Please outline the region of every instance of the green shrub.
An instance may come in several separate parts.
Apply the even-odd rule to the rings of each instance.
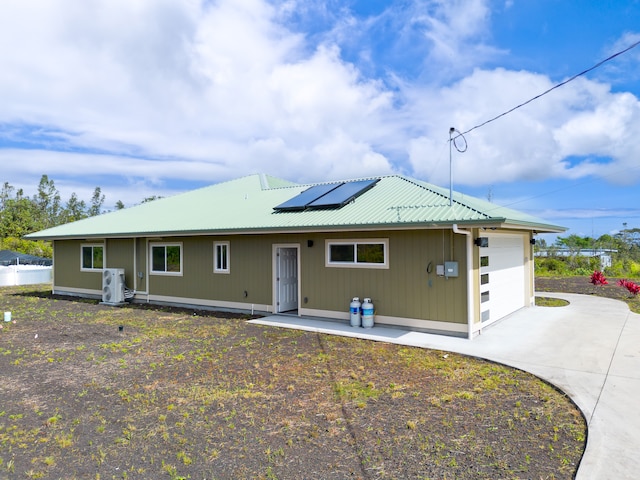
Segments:
[[[624,262],[620,260],[616,260],[614,261],[613,261],[611,266],[606,268],[605,270],[605,274],[612,277],[623,277],[624,275]]]
[[[53,254],[51,242],[25,240],[25,239],[13,237],[0,238],[0,250],[11,250],[20,253],[33,255],[46,258],[52,258]]]
[[[557,258],[553,258],[537,257],[535,260],[535,270],[536,274],[541,275],[569,275],[569,270],[566,263],[562,260]]]

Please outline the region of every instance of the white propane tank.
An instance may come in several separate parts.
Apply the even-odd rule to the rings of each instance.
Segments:
[[[374,306],[371,302],[371,298],[365,298],[362,304],[362,327],[369,328],[373,327],[374,323]]]
[[[359,301],[359,297],[354,297],[350,305],[350,325],[353,327],[359,327],[361,324],[361,317],[360,312],[361,302]]]

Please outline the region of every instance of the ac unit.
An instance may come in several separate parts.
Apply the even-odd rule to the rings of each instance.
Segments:
[[[124,277],[125,271],[121,268],[108,268],[103,270],[103,276],[102,302],[108,304],[119,304],[125,301],[124,289],[125,285],[125,281]]]

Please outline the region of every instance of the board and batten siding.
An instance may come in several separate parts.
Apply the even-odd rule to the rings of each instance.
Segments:
[[[149,274],[149,294],[162,296],[247,303],[270,304],[272,292],[271,287],[271,243],[259,236],[230,236],[208,237],[179,237],[167,239],[166,243],[181,243],[183,257],[182,276]],[[214,273],[214,241],[230,242],[230,273]],[[149,241],[149,250],[154,243],[165,243],[166,242]]]
[[[123,268],[125,272],[125,283],[129,288],[133,288],[135,272],[133,268],[134,262],[133,264],[134,257],[133,253],[134,245],[134,239],[106,239],[106,250],[107,254],[106,263],[106,268]]]
[[[65,287],[73,289],[92,290],[101,291],[102,287],[102,276],[100,271],[95,272],[81,271],[81,245],[86,244],[103,244],[102,240],[97,241],[71,240],[57,240],[53,242],[54,254],[53,284],[54,288],[61,287]]]
[[[130,286],[130,288],[134,288],[138,292],[143,293],[147,293],[148,271],[147,267],[148,263],[148,255],[146,245],[146,238],[135,238],[135,245],[136,249],[135,258],[136,267],[134,280]]]
[[[301,262],[302,266],[301,291],[302,300],[307,297],[308,302],[301,305],[305,308],[343,312],[348,311],[351,298],[357,296],[362,300],[366,297],[372,298],[377,315],[463,323],[467,323],[466,268],[466,247],[465,238],[448,230],[412,230],[408,231],[358,232],[315,235],[305,237],[314,241],[312,249],[307,247],[306,239],[301,244]],[[325,267],[325,242],[327,240],[389,239],[388,263],[389,269]],[[436,264],[443,264],[446,259],[459,261],[459,277],[446,279],[436,275]],[[432,273],[427,272],[428,263],[432,262]]]
[[[196,305],[198,300],[230,302],[247,305],[271,305],[273,300],[273,247],[278,244],[299,245],[300,307],[311,310],[347,312],[352,297],[371,298],[374,303],[377,315],[459,323],[467,322],[465,237],[446,229],[372,232],[357,232],[179,237],[161,239],[110,239],[105,242],[107,267],[125,268],[125,280],[129,287],[156,297],[192,299]],[[326,267],[326,240],[355,240],[360,239],[388,239],[388,269]],[[101,277],[99,272],[80,272],[80,245],[87,242],[65,240],[56,242],[56,284],[65,287],[101,290]],[[148,272],[150,246],[156,243],[181,243],[183,256],[182,275],[157,275]],[[230,242],[230,273],[213,273],[214,241]],[[446,279],[436,275],[436,266],[450,260],[459,261],[459,277]],[[143,279],[135,278],[138,271],[143,272]],[[134,270],[134,244],[137,250]],[[426,271],[430,262],[432,266],[431,274]]]

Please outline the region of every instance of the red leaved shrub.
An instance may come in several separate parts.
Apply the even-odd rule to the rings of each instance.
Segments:
[[[634,282],[624,279],[620,279],[617,284],[625,288],[634,296],[639,294],[640,292],[640,285],[634,283]]]
[[[602,271],[595,270],[591,276],[590,279],[590,283],[597,286],[598,285],[606,285],[609,283],[608,282]]]

